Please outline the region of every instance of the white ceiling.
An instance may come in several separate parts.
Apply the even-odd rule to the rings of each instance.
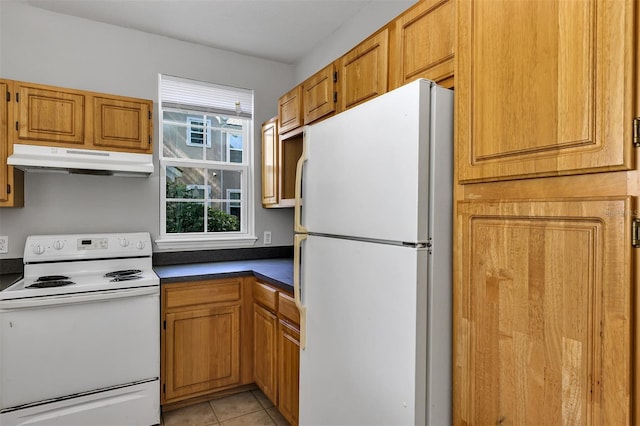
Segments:
[[[14,0],[51,11],[165,36],[172,38],[286,63],[293,64],[303,58],[306,52],[338,29],[362,9],[371,3],[399,3],[399,0]]]

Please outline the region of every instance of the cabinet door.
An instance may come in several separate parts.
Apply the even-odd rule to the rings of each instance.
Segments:
[[[286,138],[280,138],[278,151],[279,155],[279,205],[283,207],[293,207],[295,203],[295,187],[296,169],[297,163],[302,154],[303,144],[303,135],[299,134],[294,136]]]
[[[79,92],[35,84],[16,82],[15,87],[17,99],[17,130],[16,143],[57,144],[61,145],[82,146],[86,137],[85,96]]]
[[[335,87],[336,77],[334,64],[332,63],[308,79],[302,84],[303,94],[304,124],[309,124],[320,118],[335,112]]]
[[[339,59],[338,83],[340,88],[338,95],[341,111],[345,110],[375,97],[386,92],[388,88],[388,44],[389,30],[385,28],[361,43]]]
[[[165,357],[165,369],[166,401],[176,400],[205,393],[239,383],[240,377],[240,305],[235,305],[166,314]]]
[[[279,393],[278,400],[278,408],[281,413],[290,424],[294,425],[298,425],[299,401],[299,349],[300,345],[299,340],[299,329],[286,321],[280,320],[278,326],[278,389]]]
[[[93,99],[93,117],[94,143],[95,147],[115,148],[121,150],[151,153],[153,145],[152,140],[152,130],[151,117],[152,105],[151,101],[138,101],[96,96]]]
[[[278,176],[279,170],[277,166],[278,154],[277,150],[278,142],[277,118],[274,118],[262,124],[262,204],[266,207],[272,206],[278,204]]]
[[[458,39],[456,53],[456,134],[460,182],[501,180],[511,177],[544,176],[631,169],[634,165],[632,153],[632,104],[634,93],[634,42],[637,38],[638,25],[633,13],[638,2],[597,0],[571,1],[542,0],[538,1],[493,0],[493,1],[458,1]]]
[[[464,202],[458,204],[455,294],[454,424],[583,424],[622,425],[631,423],[633,372],[632,266],[634,261],[631,243],[631,213],[637,210],[633,198],[606,198],[559,201]]]
[[[254,321],[253,325],[254,329],[254,378],[255,382],[263,392],[273,403],[277,405],[277,378],[276,374],[277,342],[277,320],[276,315],[254,303]]]
[[[0,207],[22,207],[24,204],[24,172],[6,164],[8,156],[12,154],[12,146],[10,142],[10,127],[9,123],[13,123],[15,110],[14,107],[15,101],[15,94],[12,80],[0,80],[0,95],[7,100],[0,101]]]
[[[0,179],[0,202],[6,202],[8,199],[8,185],[9,167],[7,164],[7,159],[9,146],[8,137],[8,108],[9,100],[0,99]],[[8,86],[6,82],[0,82],[0,95],[3,99],[6,96],[10,97]]]
[[[303,125],[302,92],[302,86],[298,85],[279,99],[278,108],[279,133],[282,134],[298,128]]]
[[[393,89],[418,78],[427,78],[445,87],[453,87],[455,30],[455,0],[429,0],[420,2],[400,16],[395,22],[393,33],[393,53],[390,63],[390,74],[393,80]]]

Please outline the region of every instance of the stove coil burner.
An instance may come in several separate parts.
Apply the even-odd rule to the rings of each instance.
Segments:
[[[111,278],[110,282],[115,282],[135,280],[142,278],[142,271],[137,269],[132,269],[128,270],[122,270],[110,272],[104,275],[104,277]]]
[[[25,288],[42,288],[59,287],[68,285],[75,284],[74,282],[69,280],[69,277],[61,275],[51,275],[47,276],[42,276],[38,278],[34,283]]]

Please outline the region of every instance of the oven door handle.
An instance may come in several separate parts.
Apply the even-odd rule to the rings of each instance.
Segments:
[[[129,289],[124,289],[86,293],[81,293],[19,299],[5,300],[0,301],[0,312],[19,309],[47,306],[97,302],[132,297],[151,295],[159,295],[159,286],[152,286]]]

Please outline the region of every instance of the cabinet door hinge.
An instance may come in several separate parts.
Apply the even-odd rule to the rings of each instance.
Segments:
[[[334,71],[333,76],[333,81],[335,84],[338,80],[338,72],[336,71]]]
[[[148,119],[150,120],[152,117],[151,111],[148,111]]]
[[[6,101],[9,102],[10,102],[11,96],[10,97],[10,93],[8,90],[6,93]]]
[[[632,246],[635,248],[640,248],[640,218],[633,218],[632,221]]]
[[[19,102],[19,92],[16,92],[16,96],[15,99],[16,97],[16,102]]]
[[[166,393],[166,384],[163,384],[163,393]]]
[[[7,184],[7,194],[11,194],[11,185],[9,184]]]
[[[635,117],[633,120],[633,144],[636,148],[640,147],[640,117]]]
[[[152,138],[150,134],[148,140],[149,138],[148,143],[150,146],[152,143]]]
[[[333,102],[336,103],[337,103],[338,97],[338,96],[337,92],[334,92],[333,97]]]
[[[166,320],[164,320],[163,323],[163,329],[166,330]]]

